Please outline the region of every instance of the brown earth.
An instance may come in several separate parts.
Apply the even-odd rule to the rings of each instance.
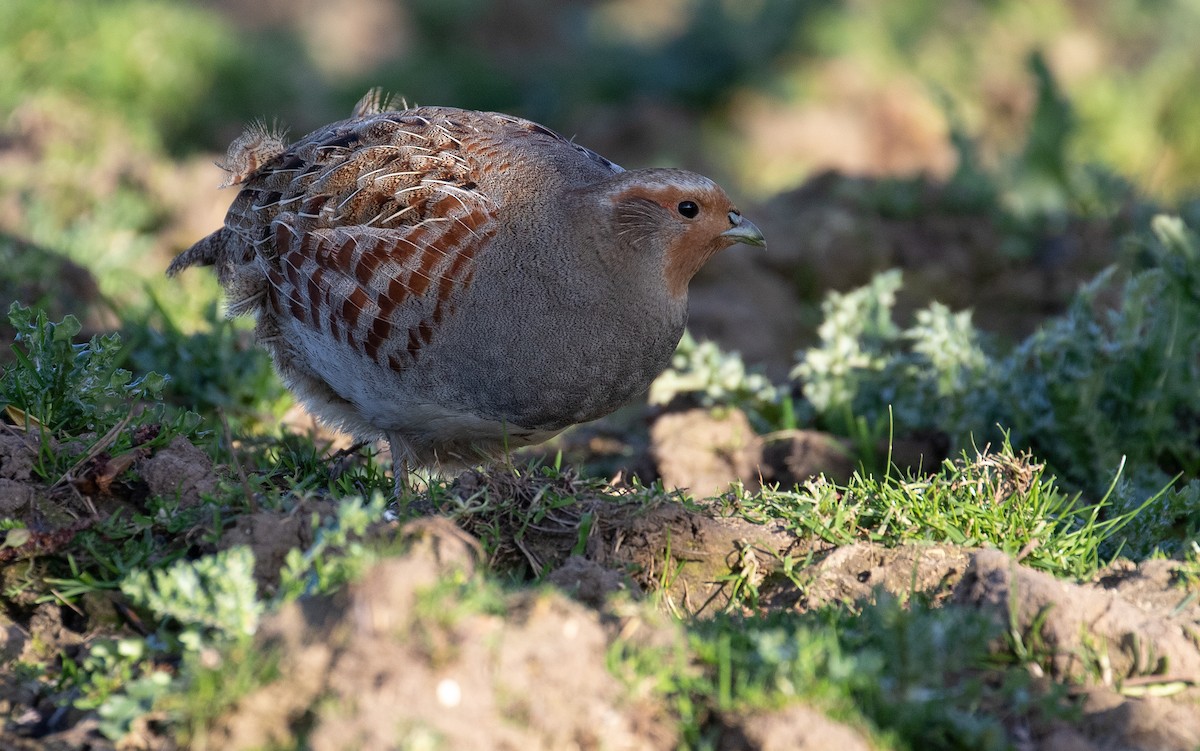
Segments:
[[[444,515],[404,525],[381,523],[371,534],[407,552],[386,557],[359,582],[333,596],[302,599],[265,620],[253,653],[277,659],[276,677],[238,701],[192,747],[234,749],[282,744],[302,733],[314,749],[388,749],[398,737],[454,748],[674,749],[678,742],[669,710],[644,686],[626,685],[607,668],[615,639],[682,651],[682,631],[644,603],[686,618],[725,610],[738,583],[757,587],[759,609],[801,611],[836,602],[861,604],[885,591],[903,597],[922,592],[941,607],[977,610],[1054,655],[1045,680],[1068,686],[1082,708],[1079,721],[1014,726],[1012,741],[1030,749],[1194,749],[1200,742],[1200,603],[1178,584],[1174,561],[1120,562],[1086,583],[1066,582],[1027,568],[998,551],[912,544],[891,549],[865,543],[835,549],[771,524],[739,518],[732,497],[691,503],[667,492],[650,503],[580,480],[567,471],[546,475],[498,469],[462,473],[436,501]],[[22,519],[32,533],[26,541],[0,549],[6,590],[101,516],[146,498],[139,481],[109,486],[126,495],[82,497],[78,479],[48,490],[30,475],[32,445],[11,431],[0,432],[0,468],[7,514]],[[59,653],[80,659],[94,639],[126,631],[112,601],[100,596],[78,610],[57,604],[9,601],[0,626],[0,653],[6,662],[54,659]],[[8,719],[0,735],[0,748],[108,748],[89,712],[57,710],[61,697],[9,670],[0,671],[0,708]],[[865,731],[828,720],[816,708],[792,704],[778,710],[714,716],[710,726],[723,749],[872,748]],[[312,544],[310,516],[332,513],[333,501],[308,499],[287,510],[262,509],[241,517],[222,534],[219,546],[249,544],[258,558],[257,577],[262,592],[273,592],[286,549]],[[159,492],[189,493],[221,483],[221,472],[182,438],[131,461],[132,473]],[[523,571],[554,586],[508,593],[498,605],[480,610],[456,601],[455,588],[484,570]],[[813,563],[782,575],[782,560],[804,560],[811,553]],[[150,732],[145,748],[171,745]]]

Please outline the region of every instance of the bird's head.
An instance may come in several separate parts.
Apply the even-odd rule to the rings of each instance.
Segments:
[[[630,171],[614,176],[594,189],[607,217],[607,223],[617,242],[616,252],[627,260],[630,254],[651,254],[660,265],[667,290],[672,297],[685,297],[690,280],[715,253],[736,243],[764,246],[765,241],[760,230],[740,213],[723,190],[711,180],[698,174],[682,170],[661,168]]]

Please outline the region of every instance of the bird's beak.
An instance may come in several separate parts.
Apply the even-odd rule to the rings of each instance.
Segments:
[[[732,242],[765,247],[766,243],[762,233],[756,225],[736,212],[730,212],[729,217],[732,227],[720,235],[734,241]]]

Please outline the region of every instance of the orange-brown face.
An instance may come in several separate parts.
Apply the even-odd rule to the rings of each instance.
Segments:
[[[645,170],[645,179],[633,181],[612,197],[617,210],[618,232],[637,245],[663,243],[664,278],[669,292],[674,297],[684,296],[691,279],[716,252],[736,243],[764,245],[763,237],[756,226],[744,219],[721,188],[706,177],[678,170]]]

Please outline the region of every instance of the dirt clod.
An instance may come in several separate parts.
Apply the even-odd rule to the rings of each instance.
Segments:
[[[547,576],[547,580],[590,607],[597,608],[601,607],[608,596],[614,593],[631,589],[640,593],[640,589],[617,571],[606,568],[595,562],[581,556],[571,556],[562,565]]]
[[[697,498],[711,497],[727,491],[731,483],[741,479],[751,491],[757,488],[758,465],[761,457],[760,442],[744,413],[736,409],[711,410],[696,408],[678,412],[668,412],[658,417],[650,429],[651,453],[665,487],[687,489]]]
[[[1139,607],[1115,592],[1090,585],[1073,584],[1016,564],[1009,556],[994,550],[981,550],[972,555],[972,561],[955,594],[955,601],[993,614],[1004,624],[1018,623],[1026,631],[1038,626],[1037,637],[1055,652],[1054,667],[1062,679],[1086,680],[1096,666],[1088,664],[1085,640],[1100,640],[1107,644],[1107,657],[1114,679],[1158,674],[1200,685],[1200,652],[1196,650],[1194,616],[1174,615]]]
[[[845,483],[856,469],[853,455],[845,441],[829,434],[810,430],[794,430],[766,442],[762,451],[761,473],[764,484],[776,484],[783,489],[788,489],[813,477],[822,474],[836,482]]]
[[[37,445],[34,438],[0,429],[0,479],[21,482],[28,482],[31,477],[33,465],[37,455]]]
[[[4,478],[0,478],[0,514],[9,515],[14,513],[21,509],[30,505],[35,497],[34,488],[27,482]]]
[[[1074,584],[1021,566],[1000,551],[984,550],[973,553],[971,564],[956,589],[953,601],[956,606],[977,608],[992,615],[1000,624],[1021,634],[1025,644],[1045,646],[1058,679],[1088,688],[1083,706],[1082,732],[1101,749],[1194,749],[1200,746],[1200,714],[1195,709],[1200,681],[1200,655],[1195,636],[1200,618],[1194,607],[1183,609],[1153,605],[1154,596],[1136,604],[1118,589],[1098,584]],[[1170,696],[1134,696],[1141,689],[1155,687],[1180,687]],[[1183,592],[1175,591],[1176,604],[1185,600]]]
[[[254,576],[260,596],[269,596],[276,591],[287,554],[294,548],[305,549],[313,543],[312,513],[323,517],[331,515],[337,510],[333,501],[305,501],[288,510],[264,509],[238,517],[234,525],[228,528],[221,537],[217,547],[222,550],[239,545],[248,545],[255,557]]]
[[[184,437],[178,435],[166,446],[138,464],[139,473],[148,486],[152,495],[171,497],[178,495],[181,508],[190,508],[199,504],[203,495],[215,493],[218,479],[214,473],[212,459]]]
[[[853,603],[870,598],[875,590],[880,588],[892,595],[903,596],[918,592],[945,597],[964,574],[970,563],[971,549],[946,545],[925,545],[913,544],[890,548],[864,542],[838,548],[812,566],[806,573],[810,578],[805,587],[805,607],[814,609],[834,602]]]
[[[279,654],[279,679],[244,698],[208,736],[208,747],[239,749],[288,742],[302,720],[308,727],[307,739],[313,749],[376,749],[434,740],[443,748],[502,749],[550,749],[573,748],[636,749],[665,747],[648,742],[638,726],[661,713],[624,703],[622,687],[604,666],[609,640],[597,614],[553,592],[525,592],[508,598],[505,618],[452,605],[436,619],[424,614],[439,578],[439,563],[426,551],[385,560],[346,592],[289,606],[268,621],[261,633],[262,649]]]
[[[868,751],[873,747],[864,735],[851,727],[831,719],[821,712],[804,705],[793,705],[779,710],[727,718],[718,745],[719,751],[821,751],[836,749],[840,751]]]

